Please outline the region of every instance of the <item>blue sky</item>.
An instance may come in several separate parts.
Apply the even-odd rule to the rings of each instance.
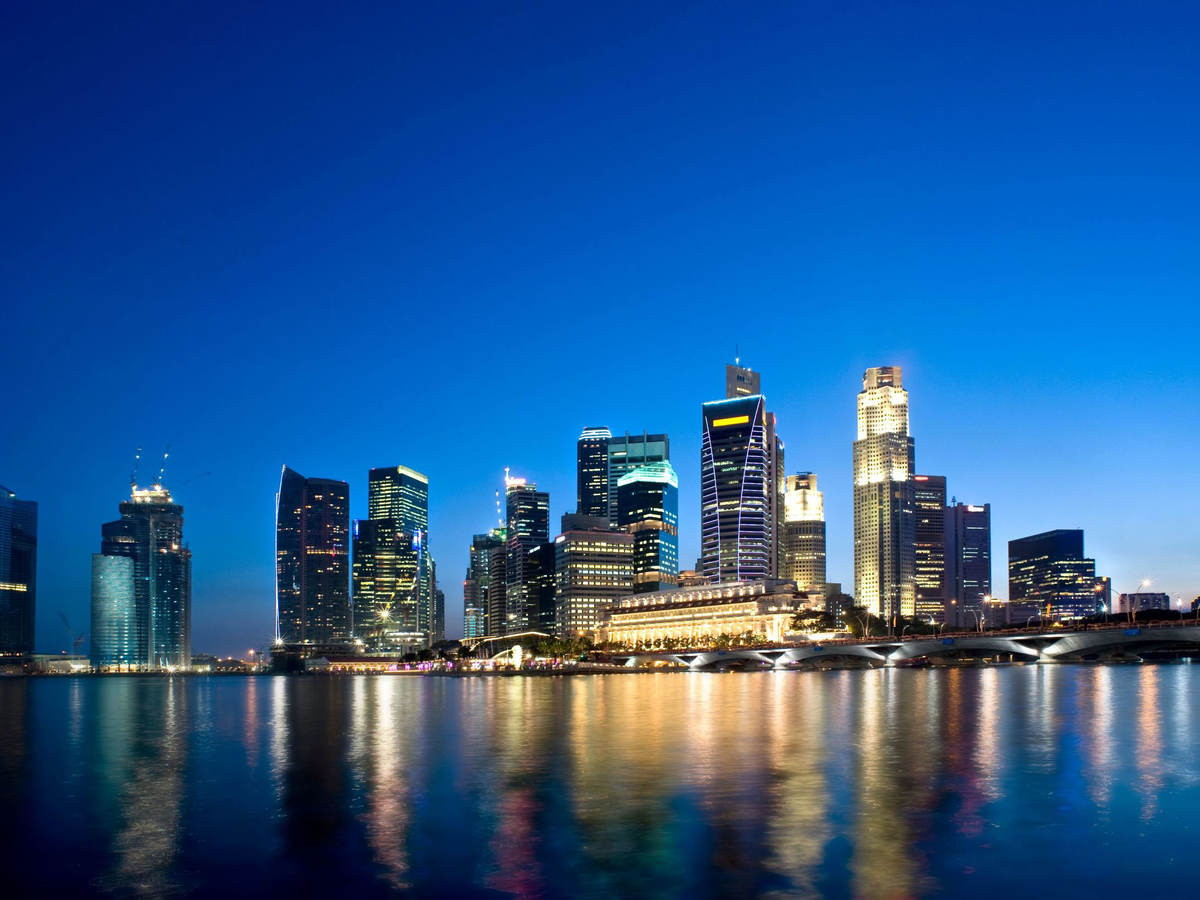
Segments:
[[[490,526],[504,465],[550,489],[554,519],[574,505],[574,442],[582,425],[669,432],[681,484],[681,560],[697,555],[700,402],[719,397],[734,348],[758,371],[787,445],[788,470],[816,470],[826,494],[831,579],[851,583],[850,445],[861,370],[872,364],[904,365],[919,471],[946,475],[959,499],[993,503],[994,583],[1004,596],[1007,539],[1055,527],[1085,527],[1087,549],[1120,591],[1149,576],[1157,588],[1189,598],[1200,592],[1195,376],[1200,276],[1200,123],[1194,46],[1200,15],[1191,4],[825,4],[415,5],[393,8],[284,4],[7,5],[0,26],[5,141],[0,142],[3,420],[0,483],[41,504],[38,647],[53,650],[67,641],[57,611],[87,630],[90,554],[125,493],[134,449],[173,446],[167,481],[184,507],[194,562],[195,650],[238,653],[269,639],[273,612],[273,498],[280,466],[350,481],[353,515],[365,515],[367,469],[402,462],[431,476],[431,537],[452,636],[461,628],[461,581],[470,534]]]

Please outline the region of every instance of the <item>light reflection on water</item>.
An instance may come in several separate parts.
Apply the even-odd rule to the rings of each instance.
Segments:
[[[53,876],[64,890],[152,896],[229,892],[274,896],[328,892],[572,896],[1002,896],[1025,892],[1031,873],[1073,870],[1066,895],[1136,889],[1149,896],[1191,883],[1185,853],[1165,852],[1189,838],[1200,789],[1194,715],[1200,669],[1183,666],[1035,666],[971,669],[533,678],[209,678],[13,679],[0,681],[0,806],[25,823],[0,850],[34,886]]]

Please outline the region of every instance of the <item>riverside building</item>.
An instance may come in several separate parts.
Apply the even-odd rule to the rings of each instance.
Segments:
[[[1009,575],[1009,602],[1033,605],[1043,614],[1056,618],[1075,618],[1094,614],[1105,604],[1108,590],[1106,580],[1096,578],[1094,559],[1084,557],[1084,531],[1077,529],[1058,529],[1010,541],[1008,545]]]
[[[817,488],[817,476],[809,471],[785,477],[785,488],[783,496],[783,521],[780,528],[779,567],[778,574],[781,579],[795,582],[798,589],[812,597],[824,597],[826,590],[826,526],[823,509],[823,493]]]
[[[618,479],[618,527],[634,537],[633,576],[633,590],[640,593],[667,589],[678,585],[678,476],[668,460],[639,467]]]
[[[619,599],[632,593],[634,585],[635,534],[611,530],[605,517],[589,518],[569,515],[563,517],[563,533],[554,540],[554,572],[555,633],[564,638],[594,634],[598,626],[601,613]]]
[[[937,475],[914,475],[913,479],[914,531],[914,572],[915,613],[918,618],[940,622],[944,620],[949,590],[947,575],[946,521],[946,477]]]
[[[0,485],[0,665],[5,658],[21,660],[33,653],[36,603],[37,502],[17,499],[14,492]]]

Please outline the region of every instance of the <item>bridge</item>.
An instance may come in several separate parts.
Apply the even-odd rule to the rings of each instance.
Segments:
[[[859,668],[929,664],[950,664],[968,661],[1029,662],[1142,661],[1149,654],[1200,653],[1200,623],[1173,621],[1135,625],[1107,624],[1045,630],[1016,629],[893,638],[846,639],[727,650],[651,651],[612,654],[613,660],[631,667],[666,664],[698,671],[738,668],[749,669]]]

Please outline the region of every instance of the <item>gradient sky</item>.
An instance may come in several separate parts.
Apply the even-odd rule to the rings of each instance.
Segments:
[[[6,4],[0,23],[2,239],[0,483],[40,503],[38,649],[65,647],[64,611],[76,631],[88,631],[90,554],[127,491],[133,452],[172,446],[167,482],[183,505],[194,562],[194,650],[227,653],[265,644],[273,631],[273,509],[280,466],[350,481],[352,514],[365,516],[367,469],[404,462],[431,477],[431,544],[447,599],[447,633],[461,634],[461,583],[470,535],[491,526],[504,465],[551,491],[552,522],[574,506],[574,443],[582,425],[669,432],[681,484],[681,561],[697,555],[700,402],[723,395],[723,367],[739,346],[779,417],[788,470],[816,470],[827,501],[830,579],[851,583],[851,444],[862,369],[879,363],[904,365],[919,472],[943,474],[960,500],[992,503],[995,593],[1006,597],[1006,540],[1053,527],[1085,527],[1087,551],[1120,592],[1146,577],[1175,596],[1200,594],[1197,363],[1200,319],[1200,71],[1194,50],[1200,15],[1194,4],[870,4],[838,2],[785,4],[412,5],[388,10],[339,4]]]

